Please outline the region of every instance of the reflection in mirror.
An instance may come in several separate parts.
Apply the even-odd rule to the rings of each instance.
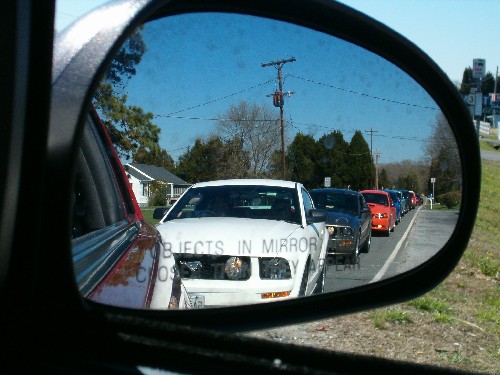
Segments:
[[[167,308],[173,275],[178,275],[191,303],[185,308],[203,308],[266,302],[352,288],[387,278],[414,268],[434,255],[447,242],[457,222],[461,183],[461,167],[454,136],[436,103],[411,77],[386,60],[362,48],[329,35],[279,21],[234,14],[197,14],[177,15],[147,23],[131,35],[115,59],[92,101],[119,155],[144,216],[159,229],[163,246],[148,254],[148,265],[122,271],[128,275],[91,294],[94,301],[127,306],[126,286],[148,285],[148,308]],[[119,298],[110,298],[104,291],[116,288]],[[154,208],[174,205],[169,211],[160,208],[152,219]]]

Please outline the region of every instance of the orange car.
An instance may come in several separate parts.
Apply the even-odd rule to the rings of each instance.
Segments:
[[[388,192],[380,190],[363,190],[360,192],[364,197],[366,202],[370,208],[372,216],[372,231],[376,231],[382,233],[386,236],[390,236],[390,232],[394,231],[396,223],[396,207]]]

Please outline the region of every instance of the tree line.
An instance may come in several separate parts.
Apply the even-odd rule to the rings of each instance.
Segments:
[[[218,116],[216,131],[205,139],[198,138],[176,162],[159,144],[161,129],[153,122],[154,114],[128,103],[127,95],[122,93],[128,79],[136,73],[135,67],[140,63],[146,48],[140,27],[124,44],[113,61],[95,94],[93,102],[122,160],[154,165],[165,168],[189,183],[216,179],[237,178],[281,178],[281,144],[279,120],[271,107],[243,101],[229,107],[226,112]],[[461,182],[460,163],[454,137],[443,115],[436,118],[434,131],[428,143],[426,160],[383,165],[377,171],[369,146],[360,130],[356,130],[348,142],[342,133],[336,130],[326,134],[317,139],[308,134],[298,133],[292,138],[287,135],[287,146],[285,151],[286,179],[302,182],[308,188],[323,187],[325,177],[331,177],[331,186],[355,189],[375,188],[375,180],[380,188],[405,188],[417,191],[432,191],[429,177],[436,177],[436,189],[441,193],[460,190]],[[401,170],[401,164],[405,165],[405,169]]]

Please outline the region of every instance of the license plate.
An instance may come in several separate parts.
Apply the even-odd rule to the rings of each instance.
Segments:
[[[205,297],[202,295],[189,295],[190,300],[194,309],[197,309],[204,308],[205,304]]]

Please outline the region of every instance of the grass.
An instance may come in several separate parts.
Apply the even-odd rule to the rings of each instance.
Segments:
[[[481,196],[478,213],[471,239],[464,258],[466,262],[480,269],[485,276],[492,277],[500,281],[500,222],[499,218],[500,206],[500,162],[482,160],[482,177]]]
[[[381,329],[386,328],[386,323],[399,324],[409,324],[414,322],[411,317],[407,312],[397,309],[395,310],[391,309],[387,311],[382,310],[378,310],[372,315],[372,319],[375,327]]]
[[[152,206],[150,207],[142,207],[141,210],[142,213],[146,222],[150,224],[154,225],[158,224],[159,220],[154,219],[153,216],[154,209],[163,206]]]
[[[492,147],[495,145],[499,143],[500,143],[500,141],[498,138],[498,129],[492,129],[492,134],[488,135],[484,135],[480,137],[485,140],[484,141],[480,141],[479,144],[480,149],[484,151],[493,151],[500,152],[500,148],[498,148]],[[493,141],[495,142],[490,142]]]
[[[370,318],[375,328],[383,330],[395,330],[420,326],[422,320],[426,317],[434,323],[426,329],[435,329],[440,332],[447,332],[452,326],[469,333],[463,337],[472,337],[470,344],[459,342],[452,351],[436,352],[436,356],[462,369],[469,370],[500,368],[500,215],[500,162],[482,160],[482,174],[481,197],[476,221],[470,240],[462,258],[453,272],[437,287],[419,298],[400,304],[374,310],[370,313]],[[154,224],[158,223],[152,217],[154,206],[142,209],[145,219]],[[432,209],[441,209],[440,205],[434,205]],[[405,335],[402,330],[398,335]]]
[[[415,322],[416,326],[423,320],[430,319],[433,323],[425,326],[427,330],[436,330],[436,336],[440,336],[438,332],[448,332],[452,326],[462,332],[469,332],[466,336],[474,337],[468,342],[454,342],[454,349],[436,353],[436,357],[461,369],[500,369],[500,215],[500,162],[482,160],[482,174],[481,197],[475,224],[470,240],[462,258],[453,272],[436,288],[420,297],[402,304],[375,310],[370,316],[376,328],[387,328],[387,322],[398,321],[398,314],[408,322]],[[391,325],[392,330],[402,329],[404,325]],[[432,209],[440,209],[439,205],[434,205]],[[404,335],[404,331],[398,331],[398,335]],[[441,344],[447,344],[446,338]]]
[[[491,347],[487,351],[500,368],[500,296],[498,283],[500,279],[500,222],[499,218],[500,206],[500,162],[482,160],[482,174],[481,197],[475,224],[468,246],[458,266],[446,280],[435,289],[423,296],[407,303],[419,311],[424,311],[433,316],[436,322],[449,324],[454,323],[475,327],[484,332],[489,332],[497,336],[491,343]],[[451,362],[469,362],[462,351],[458,350],[448,358]]]
[[[408,305],[414,307],[418,310],[422,310],[431,313],[434,318],[437,322],[444,323],[449,323],[451,319],[451,309],[448,303],[444,300],[429,296],[423,296],[425,297],[418,298],[409,302]]]
[[[446,207],[444,204],[436,203],[432,205],[432,210],[458,210],[460,209],[460,205],[455,206],[451,208]],[[425,206],[427,209],[431,209],[431,207],[430,203]]]

